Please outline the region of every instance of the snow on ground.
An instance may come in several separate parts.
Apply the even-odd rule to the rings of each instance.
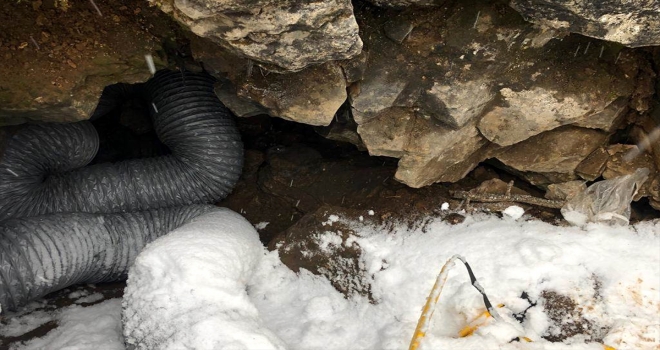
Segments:
[[[363,250],[362,261],[372,278],[371,289],[376,303],[370,304],[366,298],[345,299],[333,290],[327,281],[307,273],[295,274],[282,268],[275,253],[270,253],[262,265],[271,264],[271,269],[263,267],[251,286],[251,294],[264,320],[291,348],[306,349],[400,349],[407,348],[422,307],[438,272],[446,260],[457,253],[468,260],[493,303],[504,303],[517,313],[530,305],[519,297],[524,291],[535,300],[543,290],[553,290],[571,297],[585,307],[584,317],[610,330],[603,341],[608,345],[624,348],[655,348],[660,345],[658,311],[660,306],[660,222],[615,228],[593,225],[582,229],[574,227],[557,227],[538,221],[520,221],[483,216],[467,218],[463,224],[452,226],[440,221],[432,221],[423,228],[409,230],[402,226],[397,228],[393,234],[383,234],[383,228],[353,225],[359,236],[352,240]],[[422,341],[423,349],[520,348],[520,343],[508,343],[510,338],[500,338],[501,332],[510,332],[496,324],[478,329],[475,335],[457,340],[459,330],[485,309],[481,296],[470,284],[464,267],[457,265],[451,271],[437,307],[430,334]],[[603,349],[597,344],[552,344],[540,338],[549,324],[541,307],[529,311],[521,333],[535,341],[531,344],[524,344],[524,348]],[[320,246],[333,241],[319,236]],[[334,236],[330,229],[325,236]]]
[[[121,332],[121,299],[111,299],[89,307],[84,307],[77,305],[73,305],[60,310],[54,318],[60,326],[43,337],[31,340],[19,347],[14,348],[26,350],[124,350],[123,339]]]
[[[258,267],[263,254],[264,248],[255,229],[245,218],[228,209],[221,208],[213,212],[201,216],[152,243],[141,252],[130,270],[123,302],[124,333],[128,344],[135,344],[138,349],[170,350],[181,349],[283,349],[283,344],[264,324],[246,292],[246,285]]]
[[[9,318],[5,319],[0,330],[0,336],[5,337],[16,337],[31,331],[46,323],[54,320],[53,313],[42,309],[45,303],[41,302],[32,302],[17,312],[12,314]]]
[[[553,327],[542,303],[532,307],[521,296],[524,291],[531,300],[538,301],[543,291],[553,291],[571,298],[577,303],[583,316],[600,334],[603,343],[619,349],[659,349],[660,343],[660,221],[643,223],[627,227],[610,227],[593,224],[583,228],[554,226],[539,221],[480,215],[474,215],[454,227],[436,218],[409,230],[408,225],[399,225],[393,230],[356,220],[348,222],[340,216],[329,217],[323,228],[327,232],[316,237],[327,252],[343,244],[357,244],[363,252],[359,262],[368,273],[373,302],[364,296],[355,295],[348,298],[333,289],[328,280],[305,271],[295,274],[281,263],[276,252],[264,253],[247,285],[247,299],[234,298],[231,302],[252,303],[244,308],[256,307],[261,324],[266,326],[290,349],[407,349],[426,298],[440,269],[451,256],[459,254],[466,258],[493,304],[506,304],[498,311],[507,323],[491,322],[478,328],[472,336],[459,339],[458,332],[485,309],[480,294],[471,286],[463,265],[459,263],[451,269],[431,322],[431,328],[421,343],[421,349],[604,349],[601,344],[594,342],[584,343],[584,336],[576,336],[559,343],[552,343],[540,337]],[[19,349],[123,349],[119,317],[121,303],[117,300],[110,300],[90,307],[70,306],[57,315],[61,325],[41,339],[34,340]],[[345,241],[338,241],[332,224],[339,221],[349,225],[357,235]],[[513,337],[528,336],[533,343],[509,342]],[[527,310],[525,320],[520,324],[511,315]],[[178,287],[182,281],[169,281]],[[172,304],[172,311],[176,313],[178,305]],[[162,322],[178,322],[179,318]],[[181,327],[193,326],[180,322]]]

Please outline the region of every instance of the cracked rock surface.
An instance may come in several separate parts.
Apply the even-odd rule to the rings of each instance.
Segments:
[[[310,65],[336,60],[351,58],[360,52],[362,45],[350,0],[332,0],[328,1],[308,0],[276,0],[250,1],[190,0],[184,1],[167,0],[154,2],[198,36],[206,38],[237,54],[266,65],[274,70],[285,71],[298,71]]]

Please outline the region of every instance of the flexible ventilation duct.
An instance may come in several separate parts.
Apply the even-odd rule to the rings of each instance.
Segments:
[[[98,137],[89,122],[62,125],[55,124],[29,125],[22,128],[9,139],[0,163],[0,221],[10,218],[32,216],[61,212],[107,213],[136,211],[197,203],[209,203],[224,198],[236,183],[242,170],[243,148],[231,114],[221,103],[213,92],[213,78],[205,74],[160,72],[145,84],[145,93],[152,106],[154,127],[160,139],[172,151],[171,155],[154,158],[139,159],[81,167],[92,159],[98,147]]]
[[[124,277],[128,268],[139,252],[148,242],[180,226],[196,216],[213,210],[213,206],[192,204],[218,201],[227,195],[238,180],[242,169],[243,147],[231,114],[213,93],[213,78],[206,74],[160,71],[145,84],[109,91],[116,95],[143,93],[150,106],[154,127],[160,139],[172,151],[171,155],[86,166],[94,157],[98,149],[98,134],[90,123],[24,125],[12,131],[4,145],[0,145],[0,224],[0,305],[2,311],[13,310],[29,301],[74,284],[112,281]],[[106,96],[98,111],[114,109],[116,102]]]
[[[76,213],[44,215],[40,217],[11,219],[0,224],[0,305],[3,311],[14,310],[30,301],[75,284],[107,282],[125,278],[129,267],[146,244],[186,223],[197,216],[219,209],[211,205],[194,205],[182,207],[161,209],[134,213],[104,214]]]

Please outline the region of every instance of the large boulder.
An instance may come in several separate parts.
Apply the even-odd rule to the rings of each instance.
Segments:
[[[485,148],[486,142],[473,123],[456,130],[423,117],[417,116],[409,110],[398,108],[389,108],[379,116],[359,126],[358,131],[371,155],[387,156],[400,158],[398,169],[395,175],[396,179],[412,187],[417,188],[429,185],[435,182],[454,182],[460,180],[482,160],[480,152],[475,158],[474,154]]]
[[[504,101],[504,105],[494,107],[482,117],[479,123],[479,129],[483,135],[491,141],[502,146],[509,146],[525,140],[544,131],[551,130],[563,125],[572,124],[608,130],[612,128],[615,121],[619,120],[625,113],[627,105],[627,99],[619,96],[632,91],[617,91],[613,93],[607,89],[565,95],[565,90],[549,90],[539,87],[514,92],[511,88],[501,88],[500,93]]]
[[[660,0],[632,0],[628,1],[612,0],[591,0],[577,1],[555,0],[511,0],[509,4],[527,19],[539,24],[596,38],[620,43],[630,47],[651,46],[660,45]]]
[[[172,0],[154,1],[164,11],[170,14],[198,36],[208,38],[214,42],[240,55],[282,71],[298,71],[310,65],[328,61],[351,58],[360,52],[362,45],[350,0],[332,0],[328,1],[308,0],[282,0],[247,1],[235,0],[226,1],[212,0],[196,0],[178,1]]]
[[[333,62],[311,67],[299,72],[284,74],[275,73],[263,74],[254,71],[243,80],[238,88],[238,95],[257,102],[268,110],[269,114],[289,120],[311,125],[322,126],[329,125],[338,110],[347,99],[346,85],[341,68]]]
[[[258,114],[266,114],[288,120],[316,126],[326,126],[330,124],[338,110],[347,99],[346,84],[343,68],[337,62],[329,62],[308,67],[300,71],[287,73],[270,71],[223,48],[204,38],[191,37],[191,49],[194,57],[203,62],[205,69],[224,80],[215,91],[223,102],[237,115],[246,117]]]
[[[527,23],[511,8],[494,3],[480,3],[478,8],[457,1],[440,7],[395,9],[380,9],[377,15],[372,9],[357,11],[356,15],[364,33],[365,46],[361,62],[354,58],[352,67],[361,67],[362,79],[349,86],[349,100],[360,137],[371,154],[400,158],[396,179],[414,187],[424,186],[436,182],[457,181],[482,161],[493,157],[498,148],[518,145],[533,137],[569,125],[581,126],[579,139],[589,145],[587,149],[573,142],[567,143],[577,148],[561,152],[578,154],[554,180],[567,181],[575,179],[575,167],[623,122],[626,112],[648,108],[643,104],[630,101],[647,101],[651,93],[635,90],[644,60],[633,51],[620,52],[621,46],[596,42],[580,36],[569,36],[561,40],[553,40],[558,32]],[[523,157],[517,167],[533,173],[534,158]]]
[[[535,173],[531,176],[526,176],[533,184],[542,186],[550,184],[574,180],[578,178],[575,171],[578,166],[584,160],[595,150],[607,143],[608,135],[601,131],[570,126],[566,126],[546,132],[514,145],[500,150],[496,153],[496,158],[506,165],[518,171],[525,173]]]

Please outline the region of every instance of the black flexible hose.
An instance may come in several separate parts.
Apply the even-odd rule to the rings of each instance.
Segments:
[[[112,164],[108,163],[78,168],[88,163],[96,152],[98,141],[95,131],[88,122],[63,125],[28,125],[9,139],[0,163],[0,221],[16,217],[34,216],[59,212],[107,213],[136,211],[197,203],[209,203],[225,198],[237,182],[242,169],[243,149],[239,133],[228,110],[218,99],[213,90],[213,78],[206,74],[160,71],[144,85],[145,93],[152,106],[152,115],[155,129],[160,139],[172,151],[171,155],[145,159],[130,160]]]
[[[193,205],[187,206],[132,213],[106,214],[73,213],[45,215],[38,217],[11,219],[0,223],[0,302],[2,312],[13,311],[30,301],[69,286],[82,283],[95,283],[113,281],[125,278],[129,268],[139,253],[146,244],[188,222],[195,217],[220,208],[210,205]]]
[[[238,131],[227,108],[219,101],[213,90],[214,79],[207,74],[161,71],[143,85],[142,91],[152,107],[151,114],[158,137],[172,151],[172,155],[87,166],[98,150],[98,135],[91,123],[25,125],[11,132],[0,157],[0,311],[13,310],[36,298],[77,283],[92,283],[116,280],[123,277],[131,263],[145,244],[197,216],[212,210],[213,206],[191,205],[195,203],[210,203],[224,198],[239,179],[243,162],[243,148]],[[132,87],[111,91],[119,96],[125,93],[135,93]],[[106,101],[98,110],[112,110],[114,102]]]
[[[92,121],[96,120],[110,113],[121,106],[126,99],[132,97],[137,97],[141,92],[143,88],[143,84],[131,84],[120,83],[116,84],[110,85],[104,88],[96,108],[88,120]]]

